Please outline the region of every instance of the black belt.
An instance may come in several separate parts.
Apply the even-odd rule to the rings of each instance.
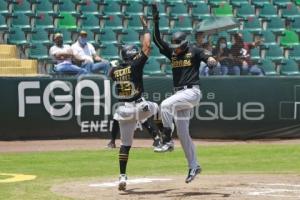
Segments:
[[[174,93],[175,92],[185,89],[192,88],[195,86],[193,85],[184,85],[186,86],[174,87],[173,91],[174,89]]]

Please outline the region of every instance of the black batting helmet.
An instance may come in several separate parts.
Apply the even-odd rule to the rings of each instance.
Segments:
[[[123,45],[121,51],[121,55],[122,59],[126,62],[126,61],[130,61],[134,59],[134,58],[139,52],[139,48],[135,45]]]
[[[173,49],[180,48],[183,50],[185,50],[187,48],[188,42],[186,37],[187,37],[186,33],[182,32],[176,32],[174,33],[173,34],[171,39],[171,43],[170,47]]]

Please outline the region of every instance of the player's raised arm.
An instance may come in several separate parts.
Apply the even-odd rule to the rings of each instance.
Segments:
[[[151,37],[150,33],[148,29],[146,20],[144,16],[140,16],[140,18],[143,28],[144,32],[142,44],[142,50],[146,56],[149,56],[151,51]]]
[[[157,47],[159,48],[160,52],[169,58],[171,57],[172,51],[169,47],[168,43],[167,43],[161,39],[159,27],[159,12],[157,8],[157,5],[153,3],[152,6],[152,13],[154,25],[153,26],[153,40]]]

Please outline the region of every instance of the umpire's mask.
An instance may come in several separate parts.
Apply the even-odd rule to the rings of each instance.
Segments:
[[[188,42],[186,38],[186,34],[183,32],[175,32],[172,36],[171,40],[171,44],[170,46],[173,50],[174,51],[179,48],[182,50],[180,51],[184,51],[186,50],[188,46]]]
[[[139,52],[139,48],[135,45],[123,45],[121,51],[121,57],[123,61],[123,62],[128,63],[132,62],[132,61]]]

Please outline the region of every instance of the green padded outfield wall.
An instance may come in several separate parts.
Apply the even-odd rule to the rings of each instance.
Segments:
[[[60,78],[40,77],[26,78],[0,77],[0,105],[1,117],[0,140],[23,139],[64,138],[89,137],[93,136],[107,138],[108,131],[111,127],[111,120],[115,101],[110,81],[94,76],[81,79],[71,78]],[[300,77],[209,77],[201,79],[200,84],[203,96],[199,106],[195,108],[190,128],[193,138],[215,138],[238,139],[271,138],[300,138]],[[172,89],[172,79],[164,77],[145,78],[145,97],[158,103],[171,94]],[[138,131],[135,137],[148,137],[148,134]]]

